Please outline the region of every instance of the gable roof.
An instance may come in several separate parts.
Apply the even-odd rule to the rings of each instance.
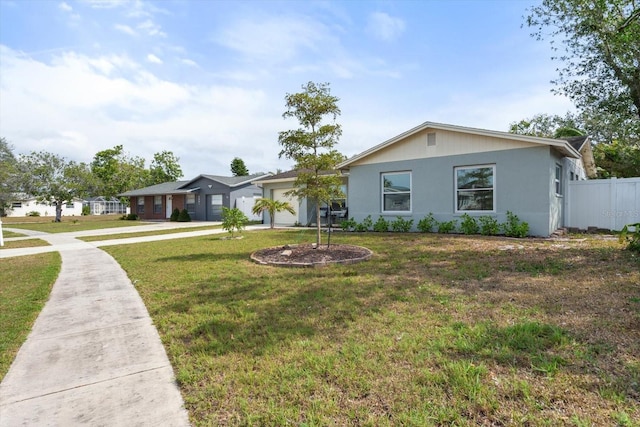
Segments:
[[[443,130],[502,139],[550,146],[561,152],[565,156],[575,158],[580,158],[580,154],[570,143],[565,140],[536,137],[505,132],[488,130],[447,124],[432,122],[425,122],[420,125],[413,128],[358,154],[337,165],[338,169],[346,168],[353,163],[405,139],[410,136],[427,129]]]
[[[585,143],[589,138],[589,136],[585,135],[580,135],[582,136],[577,136],[564,138],[560,138],[568,142],[576,151],[580,152],[580,151]]]
[[[140,196],[155,195],[174,194],[187,193],[191,191],[188,189],[181,189],[182,186],[189,182],[187,181],[177,181],[173,182],[167,182],[146,187],[134,190],[128,191],[117,196],[124,197],[131,197]]]
[[[261,178],[273,175],[274,174],[267,172],[269,173],[258,173],[250,175],[242,176],[234,176],[230,177],[213,175],[202,174],[191,180],[186,182],[183,186],[187,186],[200,179],[203,178],[218,182],[231,188],[250,183],[255,180]]]

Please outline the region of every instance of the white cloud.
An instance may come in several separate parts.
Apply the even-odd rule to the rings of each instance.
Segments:
[[[43,150],[56,153],[71,160],[89,162],[97,152],[121,143],[130,154],[150,160],[154,152],[172,150],[178,157],[188,179],[202,173],[229,174],[229,165],[234,156],[241,157],[252,171],[265,171],[288,167],[278,159],[277,133],[281,124],[281,98],[277,99],[277,105],[262,91],[229,86],[207,85],[193,86],[159,78],[126,56],[91,57],[71,52],[56,56],[52,62],[39,61],[0,45],[1,64],[0,103],[3,119],[0,123],[0,133],[14,145],[16,154]]]
[[[128,25],[120,24],[115,24],[114,27],[117,30],[126,34],[128,34],[132,36],[136,36],[137,34],[135,30],[129,26]]]
[[[70,5],[65,2],[61,2],[58,7],[62,10],[67,12],[71,12],[73,9]]]
[[[137,25],[137,28],[142,31],[151,36],[166,37],[166,33],[162,31],[160,26],[149,19]]]
[[[81,0],[85,3],[92,7],[92,8],[107,9],[115,8],[126,4],[129,0]]]
[[[318,51],[323,46],[336,44],[336,40],[322,23],[307,18],[303,16],[258,16],[251,18],[245,18],[233,23],[220,31],[214,38],[216,42],[231,49],[241,52],[249,58],[272,63],[276,63],[292,59],[302,51]]]
[[[396,39],[405,31],[405,24],[402,19],[394,17],[382,12],[375,12],[369,15],[367,27],[367,31],[376,38],[383,41],[391,41]]]
[[[191,66],[194,67],[198,67],[198,64],[194,61],[190,59],[186,58],[183,58],[179,60],[185,65]]]
[[[163,64],[163,62],[160,58],[153,54],[148,54],[146,58],[148,62],[149,62],[157,64]]]

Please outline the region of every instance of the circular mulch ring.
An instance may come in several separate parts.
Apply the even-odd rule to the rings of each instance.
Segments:
[[[328,249],[326,245],[322,245],[318,248],[311,244],[301,244],[299,245],[288,245],[269,248],[258,250],[251,254],[251,259],[259,264],[280,266],[287,267],[320,267],[332,264],[348,264],[361,262],[370,259],[374,252],[367,248],[358,246],[341,244],[332,244]]]

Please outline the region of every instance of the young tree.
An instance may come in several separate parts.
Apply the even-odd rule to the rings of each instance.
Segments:
[[[163,151],[158,153],[155,153],[149,169],[150,181],[146,184],[151,185],[176,181],[184,175],[179,164],[179,158],[175,156],[173,152],[169,151]]]
[[[259,198],[255,203],[252,209],[252,213],[256,215],[261,215],[264,211],[268,212],[270,219],[270,228],[274,229],[274,220],[276,212],[287,211],[292,214],[295,214],[296,212],[289,202],[276,200],[265,198]]]
[[[56,212],[55,222],[61,222],[62,206],[65,202],[70,202],[75,198],[80,198],[86,195],[85,184],[84,180],[87,174],[88,166],[83,163],[79,164],[54,154],[42,151],[44,152],[33,152],[29,155],[22,156],[18,159],[24,192],[35,197],[41,202],[48,202],[54,204]]]
[[[245,214],[239,209],[237,208],[230,209],[223,206],[222,209],[222,228],[230,233],[232,238],[234,235],[234,231],[241,232],[241,230],[245,228],[247,222],[249,221]]]
[[[340,173],[334,169],[344,158],[335,148],[341,135],[341,126],[335,122],[341,112],[337,104],[339,98],[331,95],[328,82],[318,84],[310,82],[302,86],[303,92],[285,95],[287,109],[283,115],[284,119],[292,117],[298,120],[300,127],[296,129],[279,132],[279,143],[283,147],[278,156],[294,160],[298,175],[294,183],[295,189],[288,193],[299,198],[306,198],[315,203],[317,230],[317,246],[321,245],[321,220],[320,207],[322,203],[330,203],[332,199],[345,197],[340,188],[341,184]]]
[[[234,177],[235,176],[248,176],[249,172],[244,162],[241,158],[237,157],[236,157],[232,160],[231,165],[231,171]]]

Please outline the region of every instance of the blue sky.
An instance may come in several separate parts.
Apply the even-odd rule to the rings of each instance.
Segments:
[[[527,10],[538,0],[466,1],[256,1],[0,0],[0,134],[12,144],[16,155],[45,150],[76,161],[90,162],[96,152],[121,144],[129,155],[152,160],[153,154],[167,149],[178,156],[186,179],[202,174],[230,175],[231,159],[241,157],[251,173],[291,169],[292,161],[279,159],[278,132],[298,127],[296,122],[283,119],[285,94],[299,92],[306,81],[329,82],[332,94],[340,98],[342,134],[337,149],[350,157],[426,121],[506,131],[510,123],[539,113],[562,114],[573,108],[567,99],[550,93],[557,66],[551,59],[549,43],[536,41],[522,25]]]

